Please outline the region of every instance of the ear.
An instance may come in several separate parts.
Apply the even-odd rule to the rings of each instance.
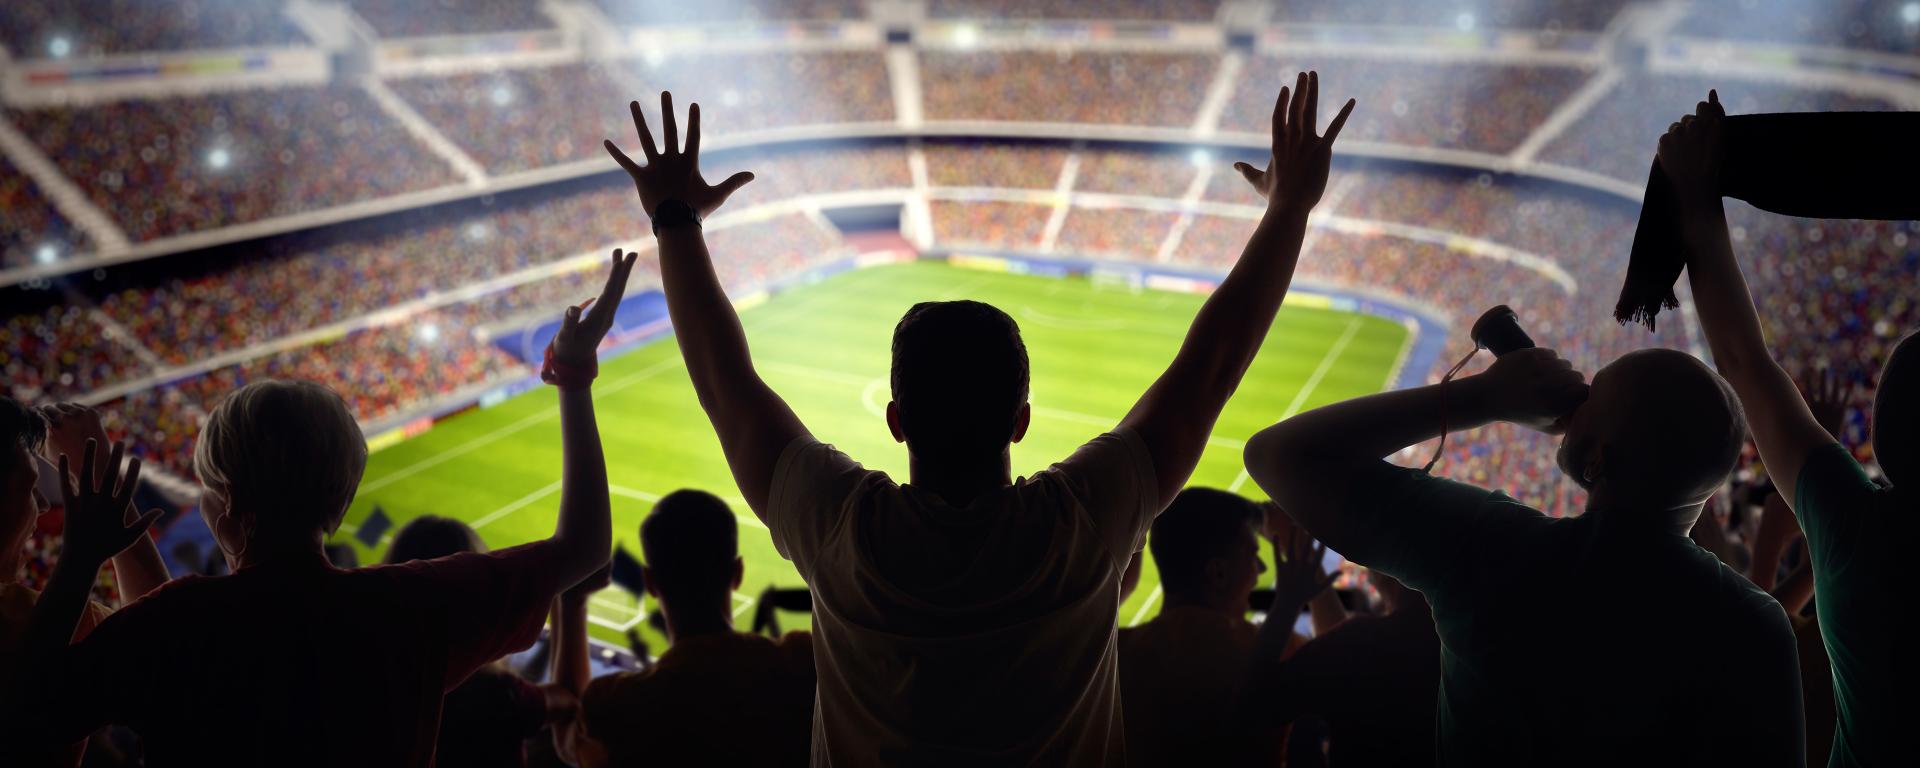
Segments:
[[[1024,437],[1030,425],[1031,413],[1031,404],[1023,402],[1016,413],[1010,442],[1019,443]]]
[[[1207,583],[1210,588],[1217,588],[1226,585],[1229,580],[1229,568],[1223,557],[1209,558],[1205,566],[1205,572]]]
[[[658,600],[660,596],[652,573],[651,568],[643,565],[641,570],[644,587],[646,594]]]
[[[901,423],[899,408],[896,401],[889,401],[886,407],[885,416],[892,437],[898,443],[906,443],[906,438]]]
[[[738,591],[743,582],[744,570],[744,562],[742,557],[737,557],[733,560],[732,571],[731,587],[734,591]]]

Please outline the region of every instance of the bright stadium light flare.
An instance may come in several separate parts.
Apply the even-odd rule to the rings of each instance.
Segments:
[[[466,234],[469,240],[477,242],[487,240],[490,233],[487,225],[481,222],[474,222],[467,227]]]
[[[1455,22],[1458,29],[1464,32],[1471,31],[1475,28],[1477,21],[1473,13],[1469,12],[1462,12],[1456,17]]]
[[[1195,149],[1189,155],[1189,159],[1192,164],[1198,167],[1205,167],[1211,164],[1212,160],[1212,155],[1207,149]]]
[[[435,323],[428,323],[419,327],[417,334],[422,341],[429,342],[433,342],[437,340],[441,331]]]
[[[513,101],[514,95],[511,89],[504,85],[494,87],[490,94],[491,102],[496,106],[505,106],[509,104]]]
[[[215,148],[208,153],[206,160],[209,167],[215,170],[223,170],[229,167],[232,161],[231,153],[226,148]]]
[[[1910,25],[1920,24],[1920,2],[1908,2],[1902,6],[1900,13],[1901,19],[1906,23]]]
[[[66,37],[61,35],[57,35],[49,40],[48,47],[48,53],[55,58],[66,58],[72,51],[72,41]]]
[[[40,245],[35,252],[35,260],[41,264],[50,264],[57,260],[60,254],[57,246],[49,243]]]
[[[972,25],[963,24],[956,27],[953,33],[953,41],[956,46],[962,49],[971,49],[977,46],[979,41],[979,30]]]

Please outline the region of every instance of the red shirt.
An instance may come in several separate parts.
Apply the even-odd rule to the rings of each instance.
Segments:
[[[150,766],[300,765],[431,766],[443,695],[489,661],[532,644],[556,592],[553,547],[543,542],[493,552],[351,570],[332,568],[320,554],[248,567],[224,577],[187,577],[172,581],[109,617],[67,655],[70,698],[49,703],[45,711],[54,739],[74,739],[105,723],[125,724],[143,736]]]

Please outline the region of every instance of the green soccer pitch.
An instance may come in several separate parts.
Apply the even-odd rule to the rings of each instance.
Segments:
[[[850,271],[782,294],[742,313],[758,370],[795,410],[816,437],[905,482],[908,455],[884,425],[891,331],[904,310],[917,301],[965,298],[986,301],[1010,313],[1019,322],[1031,357],[1033,420],[1026,438],[1011,451],[1015,475],[1027,475],[1064,457],[1089,438],[1113,427],[1172,358],[1204,296],[1103,286],[1082,278],[1058,279],[964,269],[939,262],[916,262]],[[561,451],[555,395],[545,387],[490,408],[453,417],[421,435],[373,454],[347,523],[359,523],[378,504],[398,525],[424,513],[464,518],[496,549],[544,537],[552,532],[559,498]],[[741,500],[708,422],[696,400],[675,343],[665,338],[604,361],[595,388],[597,416],[608,464],[615,539],[638,557],[638,525],[658,496],[679,488],[702,488],[728,500],[739,517],[745,579],[736,600],[737,627],[747,628],[755,597],[768,585],[802,586],[796,570],[776,553],[766,530]],[[1261,352],[1222,415],[1190,484],[1222,487],[1261,497],[1242,469],[1241,448],[1248,436],[1288,414],[1384,389],[1409,336],[1405,328],[1383,318],[1291,305],[1283,308]],[[624,645],[624,628],[638,627],[656,653],[666,647],[633,598],[614,587],[596,596],[590,608],[594,637]],[[1123,627],[1152,616],[1161,603],[1150,556],[1139,587],[1118,616]],[[783,628],[806,628],[805,616],[781,615]],[[376,562],[385,552],[360,549],[361,562]],[[337,541],[353,542],[348,526]]]

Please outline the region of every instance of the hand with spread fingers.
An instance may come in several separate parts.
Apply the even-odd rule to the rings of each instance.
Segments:
[[[1271,157],[1263,171],[1245,163],[1236,163],[1235,168],[1268,203],[1269,209],[1291,208],[1303,212],[1317,205],[1325,191],[1330,170],[1331,148],[1357,103],[1350,98],[1333,119],[1324,135],[1316,135],[1319,81],[1317,72],[1299,73],[1292,89],[1282,87],[1273,114]]]
[[[716,185],[709,184],[702,175],[698,164],[701,139],[701,112],[697,103],[690,106],[687,121],[687,136],[684,148],[680,146],[671,93],[661,92],[661,110],[664,126],[664,151],[657,146],[638,102],[630,102],[630,110],[641,144],[645,165],[638,164],[609,139],[604,141],[605,149],[631,177],[647,214],[653,217],[663,201],[676,200],[687,204],[701,220],[711,215],[736,191],[755,177],[749,172],[736,173]]]
[[[119,470],[125,451],[125,443],[115,443],[105,464],[97,463],[98,441],[89,438],[86,443],[77,473],[72,470],[70,455],[62,453],[58,460],[65,508],[65,540],[62,558],[71,560],[88,573],[137,542],[162,514],[160,510],[152,510],[128,522],[126,514],[138,484],[142,463],[138,457],[131,458],[123,475]]]
[[[574,369],[592,369],[596,366],[598,347],[610,329],[638,254],[614,249],[611,269],[601,295],[581,305],[568,307],[563,318],[562,325],[552,343],[551,355],[555,363]],[[551,366],[542,377],[553,384]]]

